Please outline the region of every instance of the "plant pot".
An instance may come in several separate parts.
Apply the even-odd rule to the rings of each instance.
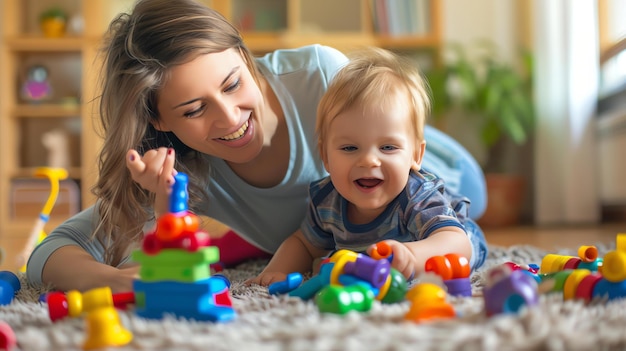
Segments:
[[[478,220],[478,224],[484,228],[489,228],[504,227],[518,225],[520,221],[522,209],[525,197],[526,185],[526,181],[522,176],[505,174],[489,173],[485,175],[487,187],[487,205],[486,210],[482,217]]]
[[[40,23],[41,27],[44,37],[52,38],[56,38],[64,36],[66,31],[66,21],[64,18],[56,17],[52,17],[48,18],[42,19]]]

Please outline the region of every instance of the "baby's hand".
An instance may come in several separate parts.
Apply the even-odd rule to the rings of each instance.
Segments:
[[[245,285],[249,285],[256,284],[263,286],[268,286],[273,283],[283,281],[287,279],[287,274],[279,272],[263,272],[256,277],[249,279],[244,282]]]
[[[417,261],[415,257],[408,247],[402,243],[395,240],[385,240],[384,242],[390,247],[393,253],[393,259],[390,265],[397,270],[402,274],[408,279],[412,278],[417,274],[416,269]],[[370,256],[375,247],[375,243],[367,249],[367,252]]]

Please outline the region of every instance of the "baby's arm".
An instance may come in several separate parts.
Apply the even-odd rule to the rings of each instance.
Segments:
[[[280,246],[264,270],[256,277],[247,281],[246,284],[257,284],[266,286],[272,283],[285,280],[288,273],[296,272],[305,273],[311,271],[313,262],[317,258],[321,257],[328,253],[329,251],[316,248],[306,239],[300,230],[298,230],[284,241]]]
[[[471,259],[472,249],[470,241],[467,235],[460,227],[448,226],[439,229],[432,233],[426,238],[422,240],[411,242],[400,242],[393,240],[385,240],[392,250],[393,256],[392,267],[396,269],[404,275],[407,279],[424,271],[425,263],[430,257],[444,255],[450,253],[456,253],[465,257],[469,260]],[[371,254],[374,249],[374,244],[367,249],[367,253]]]

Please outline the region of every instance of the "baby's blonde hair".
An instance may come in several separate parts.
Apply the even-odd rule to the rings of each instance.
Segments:
[[[410,105],[409,109],[416,145],[424,139],[424,124],[430,109],[430,102],[425,81],[416,65],[407,59],[384,49],[372,47],[349,54],[350,60],[335,76],[318,105],[316,125],[316,131],[318,138],[318,149],[323,159],[325,158],[325,143],[329,126],[333,119],[343,112],[358,104],[366,106],[386,106],[390,103],[397,103],[402,96],[406,96],[406,103]]]

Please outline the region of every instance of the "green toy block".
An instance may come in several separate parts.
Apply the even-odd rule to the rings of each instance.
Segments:
[[[202,263],[195,265],[169,265],[165,266],[147,265],[142,265],[139,273],[142,281],[149,282],[167,280],[171,281],[188,282],[190,283],[211,277],[209,264]]]
[[[219,262],[219,248],[214,246],[210,246],[201,248],[195,252],[191,252],[183,249],[164,249],[155,255],[147,254],[140,250],[135,250],[132,254],[132,259],[142,265],[151,266],[185,265],[189,266],[201,264],[210,264]]]

